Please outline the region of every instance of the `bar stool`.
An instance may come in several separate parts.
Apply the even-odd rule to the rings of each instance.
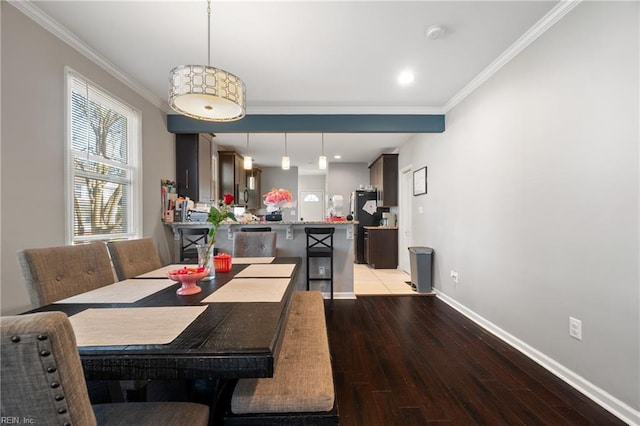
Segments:
[[[269,227],[244,227],[239,230],[242,232],[271,232],[273,228]]]
[[[184,262],[188,260],[192,262],[198,260],[197,245],[203,244],[207,244],[209,229],[207,228],[180,228],[179,231],[181,240],[180,247],[180,261]]]
[[[311,281],[330,281],[330,288],[331,300],[333,300],[334,284],[333,278],[334,276],[333,253],[333,235],[335,231],[335,227],[321,227],[315,228],[307,227],[305,230],[307,240],[306,249],[307,291],[309,291]],[[330,258],[330,272],[329,277],[311,277],[310,270],[310,258]]]

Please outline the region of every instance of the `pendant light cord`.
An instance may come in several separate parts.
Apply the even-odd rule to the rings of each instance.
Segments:
[[[322,156],[324,156],[324,133],[322,133]]]
[[[207,48],[207,62],[208,66],[211,66],[211,62],[210,58],[211,54],[211,35],[210,37],[211,31],[211,0],[208,0],[207,3],[207,31],[208,29],[207,35],[207,39],[208,43]]]

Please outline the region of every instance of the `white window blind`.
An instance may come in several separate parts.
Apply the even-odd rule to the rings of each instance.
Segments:
[[[68,177],[68,199],[71,204],[68,217],[71,243],[79,243],[94,240],[104,240],[135,237],[137,231],[135,225],[139,210],[139,172],[138,155],[140,128],[139,114],[131,108],[90,83],[80,76],[70,71],[68,75],[68,123],[69,147],[67,167]]]

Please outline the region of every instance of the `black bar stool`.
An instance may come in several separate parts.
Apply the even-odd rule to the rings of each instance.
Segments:
[[[269,227],[244,227],[239,230],[242,232],[271,232],[273,228]]]
[[[207,228],[180,228],[179,231],[181,240],[180,249],[180,262],[197,262],[198,256],[196,246],[200,244],[207,244],[209,229]]]
[[[331,300],[333,300],[334,287],[333,242],[333,235],[336,229],[332,227],[321,227],[315,228],[307,227],[305,230],[307,240],[306,249],[307,291],[309,291],[311,281],[330,281]],[[310,270],[310,258],[330,258],[330,272],[329,277],[311,277]]]

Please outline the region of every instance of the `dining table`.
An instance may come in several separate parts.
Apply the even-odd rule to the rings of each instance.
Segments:
[[[269,263],[259,259],[234,259],[230,272],[216,272],[214,280],[197,282],[202,292],[184,296],[176,293],[181,284],[168,279],[166,273],[169,268],[183,265],[173,265],[35,309],[28,312],[61,311],[68,315],[72,323],[85,376],[89,380],[188,379],[223,379],[272,377],[282,341],[290,303],[301,262],[300,257],[274,257]]]

